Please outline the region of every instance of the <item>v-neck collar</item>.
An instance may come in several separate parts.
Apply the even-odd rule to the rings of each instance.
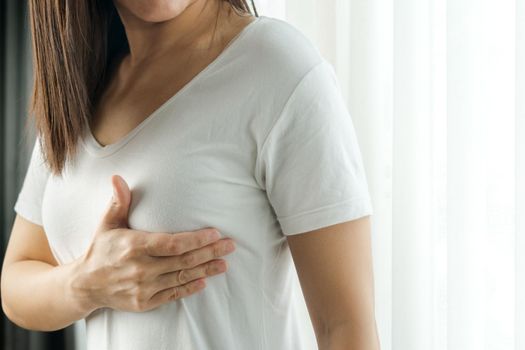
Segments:
[[[113,154],[120,149],[132,139],[149,123],[162,113],[165,109],[184,93],[186,92],[200,80],[204,79],[205,75],[221,62],[227,58],[228,54],[235,46],[239,45],[242,40],[250,30],[254,28],[256,24],[267,16],[259,16],[247,25],[237,34],[229,42],[217,57],[198,73],[187,83],[173,95],[163,103],[147,117],[128,133],[117,141],[113,143],[103,146],[96,140],[91,131],[89,124],[86,121],[86,126],[81,141],[84,147],[92,156],[99,157],[105,157]]]

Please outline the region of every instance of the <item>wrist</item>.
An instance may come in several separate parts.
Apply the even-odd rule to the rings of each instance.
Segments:
[[[79,258],[67,265],[68,271],[65,288],[66,298],[71,304],[73,307],[81,316],[83,318],[100,307],[96,301],[88,287],[86,271],[82,258]]]

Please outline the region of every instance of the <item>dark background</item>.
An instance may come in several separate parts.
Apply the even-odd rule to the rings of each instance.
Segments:
[[[13,207],[24,178],[34,140],[34,129],[31,121],[26,125],[28,105],[30,98],[32,82],[31,51],[30,32],[27,14],[28,0],[0,0],[0,183],[0,231],[1,237],[0,242],[1,260],[3,260],[15,214]],[[0,338],[0,350],[53,350],[74,349],[74,335],[73,326],[54,332],[39,332],[22,329],[10,321],[2,311],[1,317]]]

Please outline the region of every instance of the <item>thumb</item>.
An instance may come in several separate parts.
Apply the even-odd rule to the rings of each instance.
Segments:
[[[113,193],[110,203],[102,219],[102,227],[107,230],[122,227],[128,227],[128,216],[131,199],[131,193],[127,184],[121,176],[117,175],[113,175],[111,178]]]

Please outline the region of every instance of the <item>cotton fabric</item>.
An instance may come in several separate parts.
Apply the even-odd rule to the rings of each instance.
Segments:
[[[126,312],[105,308],[97,309],[85,319],[88,350],[130,350],[175,349],[185,350],[308,349],[304,340],[306,332],[312,332],[298,316],[296,298],[301,294],[286,237],[372,214],[372,206],[357,139],[351,118],[342,97],[333,68],[321,55],[316,47],[295,26],[276,18],[261,16],[242,30],[216,59],[128,134],[113,144],[102,147],[88,129],[80,139],[82,145],[74,161],[67,165],[61,177],[50,174],[43,162],[37,139],[26,176],[14,207],[18,214],[43,227],[54,256],[60,264],[71,262],[85,252],[112,195],[110,176],[117,173],[126,180],[132,193],[129,221],[130,228],[155,232],[181,232],[215,226],[223,236],[233,237],[237,250],[224,257],[230,267],[225,273],[208,278],[206,288],[200,292],[145,312]]]

